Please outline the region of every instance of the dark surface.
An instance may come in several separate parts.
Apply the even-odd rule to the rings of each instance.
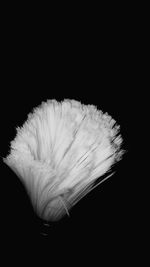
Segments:
[[[23,125],[29,112],[43,101],[50,99],[55,99],[60,101],[66,98],[73,99],[80,101],[84,104],[91,104],[95,105],[104,112],[108,112],[117,122],[121,127],[121,131],[124,141],[123,148],[128,151],[121,162],[119,162],[115,169],[116,173],[108,180],[101,185],[88,195],[74,207],[70,213],[70,217],[65,218],[59,222],[53,223],[49,226],[44,225],[35,215],[22,185],[16,176],[7,166],[3,164],[1,173],[2,187],[2,212],[1,216],[4,226],[5,240],[12,243],[18,241],[18,245],[27,240],[28,245],[33,244],[40,247],[43,241],[49,241],[49,247],[53,246],[54,249],[67,247],[66,254],[76,248],[81,251],[84,247],[86,251],[95,250],[95,253],[101,254],[101,249],[105,251],[112,248],[121,249],[121,244],[130,243],[132,228],[131,218],[134,212],[130,203],[131,198],[130,185],[130,175],[131,165],[129,164],[130,146],[129,136],[130,134],[130,114],[134,101],[135,80],[139,78],[136,72],[136,68],[132,48],[133,43],[129,46],[124,35],[112,35],[111,44],[108,39],[102,39],[106,41],[100,42],[92,37],[92,40],[87,47],[83,43],[87,43],[83,37],[82,47],[74,45],[57,47],[54,42],[49,46],[49,42],[45,42],[45,47],[39,40],[38,47],[34,46],[36,39],[32,36],[31,46],[23,42],[17,46],[12,44],[10,50],[9,40],[6,40],[6,45],[4,49],[5,58],[3,62],[2,81],[1,114],[2,118],[1,145],[1,156],[4,157],[8,154],[10,141],[14,139],[16,133],[15,128]],[[17,42],[18,35],[11,37]]]

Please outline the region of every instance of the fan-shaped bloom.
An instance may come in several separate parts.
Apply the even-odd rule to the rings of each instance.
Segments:
[[[94,106],[90,105],[84,105],[77,101],[67,99],[62,102],[58,102],[54,100],[49,100],[33,110],[24,124],[22,128],[17,128],[17,134],[15,138],[11,143],[11,149],[9,154],[4,161],[17,175],[24,185],[31,199],[34,208],[38,215],[42,218],[49,221],[58,219],[69,213],[70,208],[74,205],[86,194],[91,190],[99,177],[108,172],[114,163],[121,158],[122,152],[121,147],[122,139],[119,133],[119,126],[117,126],[115,120],[110,117],[107,113],[104,114]]]

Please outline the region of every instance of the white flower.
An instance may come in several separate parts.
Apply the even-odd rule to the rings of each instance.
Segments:
[[[70,208],[92,189],[97,179],[110,170],[113,163],[121,158],[122,152],[120,148],[122,140],[118,134],[119,127],[115,126],[115,122],[108,114],[104,114],[91,105],[84,105],[76,101],[67,99],[60,103],[54,100],[49,100],[34,110],[32,114],[29,114],[28,119],[24,124],[22,128],[18,128],[16,137],[11,143],[11,149],[10,153],[4,161],[8,165],[12,168],[25,186],[33,203],[33,206],[40,217],[46,220],[56,220],[68,213]]]

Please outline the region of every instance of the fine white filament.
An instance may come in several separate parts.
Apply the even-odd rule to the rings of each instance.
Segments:
[[[11,149],[9,154],[4,161],[17,175],[24,185],[29,195],[35,210],[40,217],[47,221],[56,220],[69,213],[69,209],[74,205],[93,188],[97,179],[109,171],[112,165],[121,158],[122,152],[121,148],[122,139],[119,133],[119,126],[117,126],[115,120],[110,117],[107,113],[104,114],[92,105],[84,105],[77,101],[66,99],[60,103],[55,100],[49,100],[33,110],[24,124],[22,128],[17,128],[17,134],[15,138],[11,143]]]

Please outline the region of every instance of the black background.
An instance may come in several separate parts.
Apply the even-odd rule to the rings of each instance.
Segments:
[[[96,254],[112,248],[121,249],[122,244],[131,242],[131,236],[132,226],[131,219],[134,212],[132,208],[129,184],[130,179],[129,172],[130,167],[129,163],[130,147],[129,137],[130,131],[130,113],[134,104],[136,85],[139,78],[137,70],[138,66],[136,54],[136,34],[131,25],[127,25],[123,19],[120,23],[114,19],[113,23],[109,21],[97,22],[84,26],[71,24],[67,22],[62,25],[55,22],[48,27],[40,27],[40,24],[14,23],[5,23],[2,55],[1,106],[2,121],[1,158],[8,154],[10,141],[14,139],[17,126],[22,126],[32,109],[48,99],[64,100],[66,98],[78,100],[85,104],[91,104],[95,105],[104,112],[108,112],[117,122],[121,127],[121,133],[124,141],[123,147],[127,152],[115,168],[116,173],[82,200],[71,210],[70,215],[59,222],[46,226],[35,216],[25,191],[17,177],[4,163],[2,169],[2,202],[2,220],[4,224],[4,230],[6,238],[12,243],[18,240],[18,244],[27,241],[32,244],[41,246],[41,242],[49,241],[52,246],[57,249],[67,245],[67,250],[71,250],[73,242],[81,252],[83,246],[90,251],[93,246]]]

